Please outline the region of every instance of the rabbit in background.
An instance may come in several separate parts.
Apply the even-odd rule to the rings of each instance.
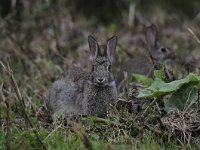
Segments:
[[[53,112],[52,117],[54,121],[62,112],[65,116],[74,115],[95,115],[102,116],[106,115],[109,109],[109,105],[113,103],[117,100],[117,92],[116,88],[115,81],[112,71],[112,64],[117,42],[117,37],[115,36],[111,38],[107,41],[107,45],[99,45],[95,38],[90,35],[88,39],[91,57],[90,55],[90,64],[89,69],[75,68],[66,72],[65,75],[53,83],[49,90],[49,104]]]
[[[158,38],[158,31],[156,25],[153,24],[147,27],[146,28],[145,34],[147,45],[148,50],[149,48],[151,55],[152,53],[152,58],[155,62],[157,66],[155,67],[160,68],[164,61],[168,61],[172,63],[173,62],[175,61],[175,53],[173,49],[169,47],[165,46],[165,44],[159,41]]]
[[[117,76],[116,83],[119,87],[123,79],[123,74],[124,72],[141,74],[144,75],[148,76],[152,76],[152,73],[155,68],[157,69],[161,69],[160,68],[165,61],[169,67],[173,66],[173,64],[175,60],[175,55],[174,51],[170,48],[165,46],[164,44],[159,41],[158,36],[158,31],[156,25],[152,24],[152,25],[146,27],[145,30],[145,35],[146,43],[148,51],[142,52],[144,51],[135,52],[133,58],[130,59],[124,62],[121,67],[119,72]]]

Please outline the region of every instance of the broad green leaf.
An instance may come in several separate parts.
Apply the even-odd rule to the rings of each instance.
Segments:
[[[167,94],[171,93],[179,89],[185,84],[187,84],[193,82],[197,85],[199,86],[200,84],[200,77],[195,75],[195,74],[190,73],[186,78],[178,80],[173,81],[169,83],[166,83],[162,80],[158,78],[155,79],[151,86],[140,91],[138,97],[156,97],[163,96]]]
[[[152,79],[147,77],[144,75],[133,73],[135,74],[132,74],[133,78],[138,82],[141,82],[145,84],[143,85],[150,86],[153,82],[153,80]]]
[[[190,107],[191,107],[193,103],[197,100],[198,100],[198,90],[197,86],[192,83],[190,84],[186,84],[180,89],[173,93],[171,97],[165,102],[165,106],[164,109],[167,113],[168,112],[176,110],[182,111],[186,110]]]
[[[163,70],[154,70],[154,77],[157,78],[162,79],[163,77]]]
[[[173,70],[173,67],[171,66],[173,66],[170,62],[166,61],[165,61],[160,70],[154,70],[154,77],[157,78],[158,78],[166,82],[169,82],[170,81],[169,78],[171,75],[169,73],[170,70]]]
[[[168,81],[167,80],[165,73],[165,69],[163,65],[162,68],[159,70],[154,70],[154,77],[157,78],[158,78],[164,81]]]

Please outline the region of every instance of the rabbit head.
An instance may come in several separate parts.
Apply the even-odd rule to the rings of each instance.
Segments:
[[[111,38],[107,41],[107,45],[99,45],[95,38],[94,37],[90,35],[88,38],[89,48],[90,46],[91,60],[90,69],[91,73],[89,79],[89,83],[99,87],[113,86],[115,83],[115,81],[112,72],[112,65],[113,59],[115,52],[117,41],[117,37],[115,36]]]
[[[145,27],[145,31],[146,47],[148,49],[149,55],[145,52],[141,53],[141,51],[137,51],[133,57],[125,62],[121,67],[119,73],[118,73],[116,82],[118,86],[118,90],[121,92],[124,87],[124,80],[127,78],[123,78],[123,72],[134,73],[142,74],[148,76],[152,76],[153,74],[153,68],[160,69],[163,64],[164,64],[165,69],[171,73],[167,73],[167,75],[170,80],[173,79],[173,68],[175,64],[175,55],[174,50],[170,48],[161,43],[160,42],[158,36],[158,31],[156,25],[152,24],[152,25]],[[153,64],[152,62],[153,59]]]
[[[167,61],[168,64],[169,62],[169,64],[173,62],[175,58],[175,55],[174,51],[170,48],[165,46],[161,43],[158,40],[158,33],[156,25],[153,24],[151,25],[147,27],[146,26],[145,35],[146,41],[148,48],[150,51],[154,60],[159,64],[157,65],[163,64],[164,61]]]

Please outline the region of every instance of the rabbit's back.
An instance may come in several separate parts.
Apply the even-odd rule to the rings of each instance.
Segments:
[[[124,62],[121,67],[117,77],[117,85],[119,85],[122,81],[123,83],[123,72],[128,72],[129,74],[136,73],[140,74],[145,75],[151,76],[153,72],[154,68],[159,69],[160,69],[163,64],[167,62],[168,66],[168,68],[172,68],[174,63],[175,58],[175,54],[173,50],[161,42],[160,42],[158,38],[158,34],[157,27],[153,24],[145,28],[146,49],[146,53],[145,51],[140,51],[134,52],[133,56],[134,57]]]
[[[122,81],[124,77],[123,72],[128,72],[131,77],[132,76],[133,73],[140,74],[148,76],[152,74],[153,68],[152,62],[151,62],[150,58],[149,58],[143,53],[138,53],[134,55],[133,58],[129,59],[124,62],[120,68],[120,70],[117,75],[116,84],[119,85],[121,81]],[[130,80],[131,78],[130,76]]]
[[[53,83],[49,90],[49,102],[50,106],[54,112],[53,117],[54,118],[62,113],[63,113],[66,115],[81,115],[82,113],[82,102],[84,95],[83,97],[84,84],[86,79],[88,75],[86,71],[80,68],[76,68],[72,70],[70,70],[64,74],[65,75]]]
[[[81,68],[75,68],[66,72],[64,76],[54,82],[49,91],[49,104],[53,112],[52,116],[54,121],[62,112],[65,116],[74,115],[92,115],[105,116],[110,109],[110,105],[116,102],[117,96],[114,76],[112,72],[112,66],[113,58],[115,53],[117,41],[117,37],[115,36],[108,40],[107,41],[107,46],[99,45],[95,38],[91,36],[88,36],[88,41],[90,49],[90,64],[85,70]]]

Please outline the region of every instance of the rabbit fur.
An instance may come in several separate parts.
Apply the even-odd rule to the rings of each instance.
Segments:
[[[146,43],[147,47],[151,54],[152,58],[154,62],[152,62],[151,58],[149,56],[148,51],[144,52],[143,51],[137,52],[134,53],[134,57],[124,62],[120,68],[120,70],[117,76],[116,82],[118,86],[123,80],[123,72],[134,73],[136,73],[146,75],[152,75],[152,71],[154,70],[154,65],[152,64],[155,63],[157,69],[160,69],[161,65],[166,61],[167,63],[170,67],[173,66],[174,61],[175,57],[175,53],[174,52],[171,48],[167,47],[162,43],[158,40],[158,33],[156,25],[152,24],[151,25],[146,27],[145,29],[145,33]]]
[[[112,71],[112,64],[117,42],[117,37],[115,36],[109,39],[106,46],[102,45],[101,47],[92,35],[88,36],[88,41],[90,49],[91,59],[89,68],[75,68],[66,72],[65,75],[53,83],[49,90],[49,104],[53,112],[52,117],[54,121],[62,112],[65,116],[74,115],[85,115],[89,116],[94,115],[102,116],[106,115],[106,114],[109,109],[109,105],[113,103],[117,100],[117,92],[116,88],[115,81]]]

